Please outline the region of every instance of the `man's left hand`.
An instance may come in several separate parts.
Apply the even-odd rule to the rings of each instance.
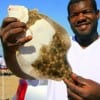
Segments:
[[[64,81],[68,88],[67,90],[68,92],[68,96],[70,100],[100,100],[100,84],[92,80],[83,78],[84,77],[77,76],[76,74],[72,74],[72,77],[75,83],[75,84],[66,79],[64,79]]]

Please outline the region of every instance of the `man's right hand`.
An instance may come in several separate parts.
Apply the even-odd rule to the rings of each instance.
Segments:
[[[10,17],[6,17],[8,18],[5,18],[2,24],[0,31],[0,36],[3,49],[4,56],[7,67],[17,76],[22,78],[29,79],[34,79],[34,78],[28,75],[21,70],[16,58],[16,52],[20,46],[29,41],[32,39],[32,36],[28,36],[26,37],[25,33],[27,29],[27,27],[25,23],[19,21],[18,19]]]
[[[25,33],[27,29],[27,27],[25,23],[21,22],[17,19],[12,17],[8,17],[6,18],[5,18],[2,24],[0,32],[1,41],[4,49],[4,53],[5,51],[5,49],[9,51],[10,50],[15,52],[18,47],[31,40],[33,38],[30,36],[25,37]]]

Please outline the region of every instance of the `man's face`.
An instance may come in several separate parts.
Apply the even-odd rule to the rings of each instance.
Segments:
[[[91,1],[89,0],[83,0],[85,1],[81,1],[77,3],[75,3],[70,6],[70,10],[69,21],[72,29],[75,34],[79,36],[85,36],[90,35],[96,32],[97,32],[97,28],[99,15],[99,12],[95,12],[95,11],[92,6],[91,3]]]

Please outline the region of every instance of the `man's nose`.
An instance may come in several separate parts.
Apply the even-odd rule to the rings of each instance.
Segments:
[[[86,17],[83,13],[79,13],[78,16],[77,20],[78,18],[77,23],[77,24],[81,24],[79,23],[86,21]]]
[[[81,12],[81,13],[78,14],[78,19],[82,20],[81,19],[83,20],[84,19],[86,19],[86,18],[85,14]]]

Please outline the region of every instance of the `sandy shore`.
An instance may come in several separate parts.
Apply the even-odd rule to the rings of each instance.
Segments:
[[[4,76],[0,76],[0,100],[13,100],[11,98],[15,95],[17,88],[19,80],[19,78],[14,75],[8,75]]]

